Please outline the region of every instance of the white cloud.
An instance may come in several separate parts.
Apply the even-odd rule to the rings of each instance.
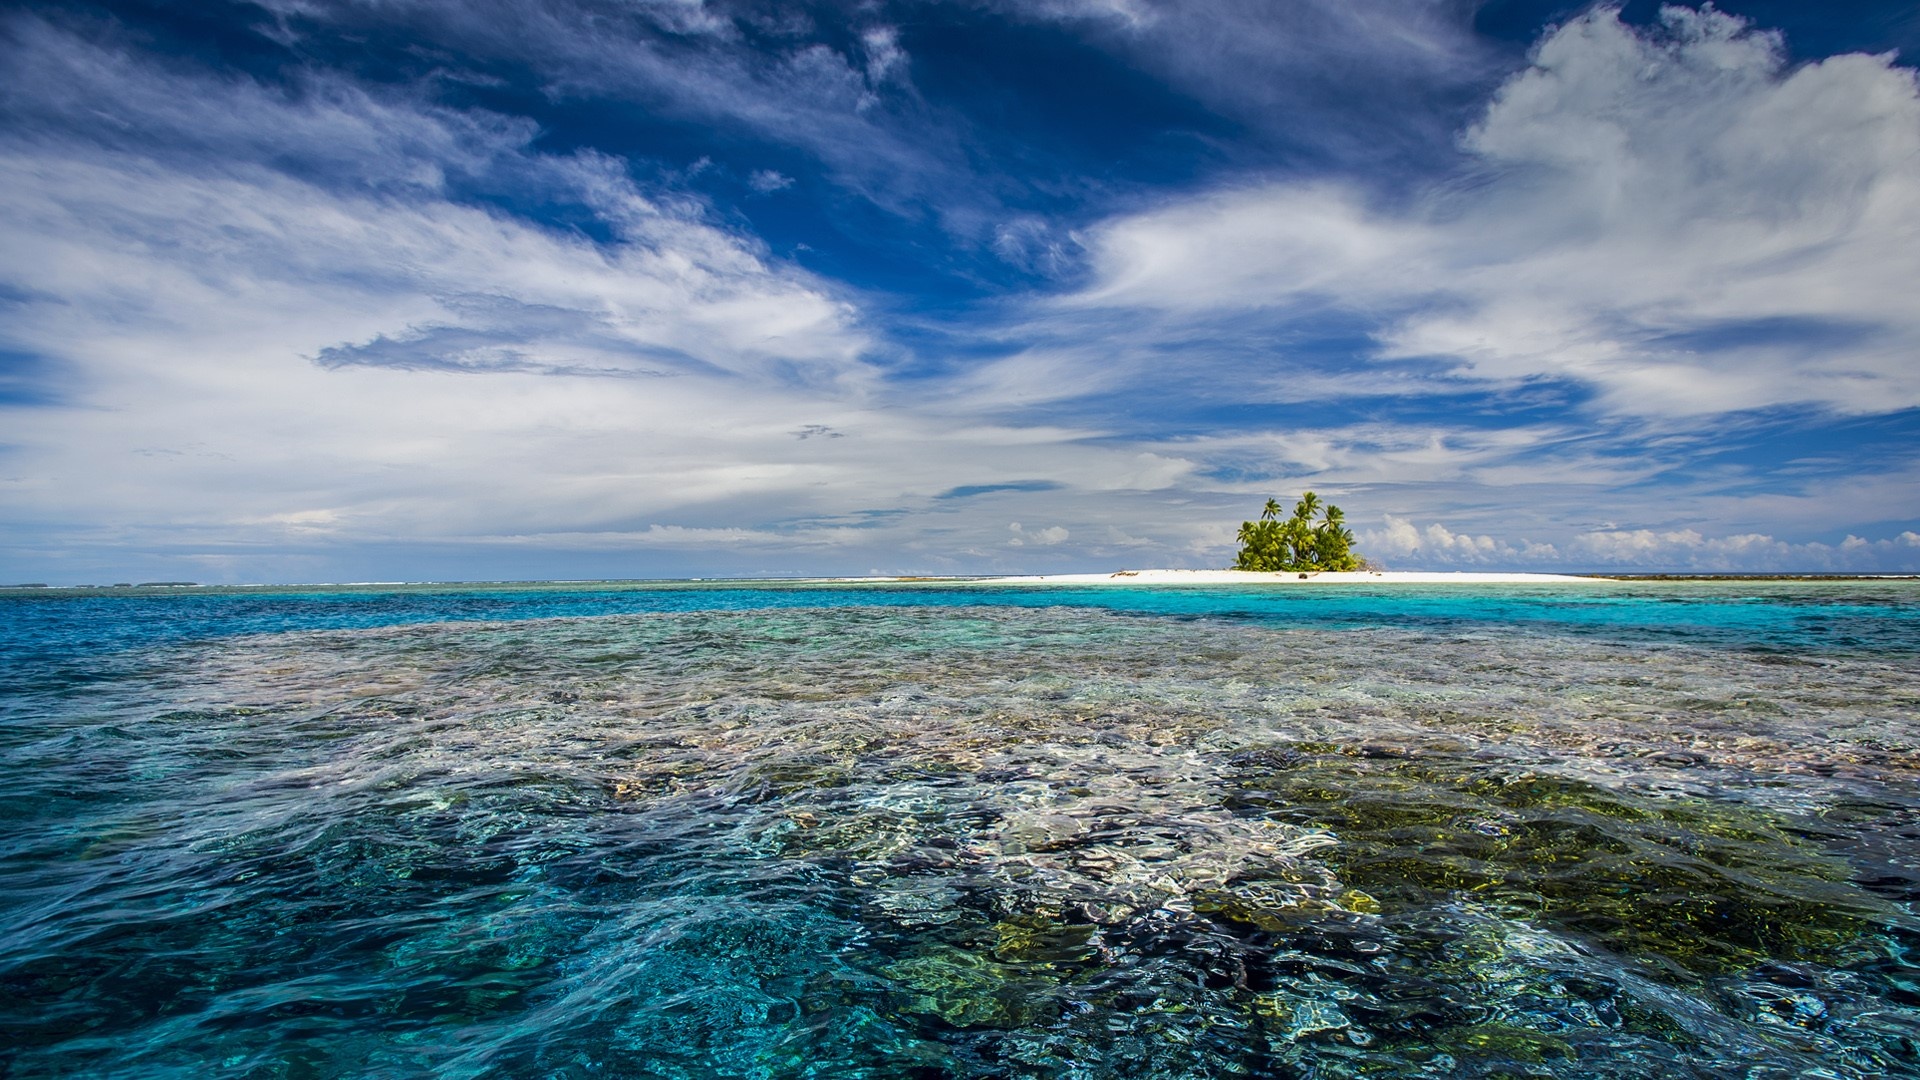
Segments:
[[[871,360],[875,336],[852,296],[789,264],[697,203],[633,180],[626,162],[593,154],[542,154],[532,124],[313,76],[291,90],[184,74],[17,19],[0,102],[0,225],[7,233],[4,345],[40,358],[57,407],[5,405],[0,492],[14,566],[52,567],[75,553],[171,549],[228,577],[313,576],[325,550],[435,544],[529,551],[689,552],[688,572],[707,573],[735,553],[806,552],[805,570],[875,564],[962,571],[1224,563],[1235,522],[1267,494],[1314,486],[1369,522],[1385,506],[1381,548],[1466,565],[1592,560],[1829,558],[1819,547],[1766,539],[1879,521],[1914,490],[1910,466],[1879,464],[1870,476],[1762,496],[1716,496],[1713,477],[1665,479],[1665,516],[1606,530],[1568,524],[1685,457],[1671,446],[1712,434],[1615,422],[1602,439],[1569,419],[1474,431],[1477,421],[1311,423],[1140,436],[1173,397],[1225,405],[1515,385],[1539,373],[1570,375],[1607,392],[1606,409],[1661,412],[1776,400],[1897,408],[1913,373],[1874,357],[1908,340],[1912,317],[1892,302],[1910,256],[1865,231],[1905,229],[1903,181],[1871,154],[1824,150],[1789,197],[1758,205],[1681,150],[1706,128],[1623,144],[1629,160],[1684,165],[1706,196],[1676,190],[1638,226],[1551,143],[1552,116],[1577,114],[1607,80],[1502,97],[1473,137],[1484,185],[1390,212],[1341,184],[1245,186],[1110,223],[1089,238],[1096,279],[1085,293],[1043,306],[1028,346],[936,376],[895,377]],[[884,40],[839,52],[794,45],[777,71],[720,68],[690,96],[776,128],[785,87],[810,130],[854,156],[895,152],[862,144],[909,72],[901,60],[870,71]],[[1264,336],[1296,313],[1355,311],[1381,324],[1382,378],[1254,370],[1246,358],[1288,355]],[[1726,110],[1794,82],[1746,37],[1682,25],[1668,44],[1647,43],[1600,19],[1564,40],[1582,58],[1607,42],[1646,53],[1655,85],[1671,83],[1675,50],[1726,48]],[[1858,99],[1821,101],[1835,140],[1887,141],[1913,97],[1903,69],[1857,57],[1830,62]],[[1668,364],[1679,337],[1738,323],[1761,304],[1832,330],[1819,351],[1763,342]],[[1005,258],[1048,271],[1079,241],[1033,218],[1002,220]],[[734,24],[696,4],[661,2],[642,15],[725,49]],[[1752,238],[1770,213],[1794,230],[1838,238],[1796,263]],[[1888,539],[1833,545],[1835,565],[1896,564],[1908,549]],[[1664,227],[1681,242],[1670,278],[1650,286],[1633,278]],[[1384,357],[1451,333],[1446,376]],[[562,208],[581,228],[544,227],[490,202]],[[1619,112],[1622,131],[1664,131],[1637,98]],[[1755,374],[1736,399],[1715,388],[1737,359]],[[1832,175],[1853,178],[1851,214],[1833,215]],[[1719,194],[1725,243],[1700,243]],[[1059,411],[1090,394],[1113,408]],[[1857,282],[1844,256],[1885,276]]]
[[[1651,565],[1700,570],[1733,569],[1737,570],[1910,572],[1920,568],[1920,535],[1910,530],[1874,542],[1851,534],[1836,546],[1818,542],[1792,543],[1759,533],[1707,537],[1695,530],[1597,530],[1577,537],[1569,545],[1571,558],[1587,558],[1601,565]]]
[[[859,29],[855,44],[822,33],[803,9],[752,9],[667,0],[631,3],[626,0],[422,0],[404,5],[367,4],[349,0],[297,0],[297,17],[345,33],[397,33],[476,63],[506,62],[531,67],[554,98],[614,99],[677,121],[726,127],[813,154],[836,184],[890,210],[920,215],[929,201],[972,205],[982,193],[948,117],[926,107],[910,84],[910,57],[893,26],[875,25]]]
[[[1007,542],[1008,547],[1020,547],[1028,545],[1043,546],[1052,546],[1060,544],[1067,540],[1071,535],[1068,529],[1058,526],[1052,526],[1034,530],[1026,530],[1020,522],[1011,522],[1008,527],[1009,531],[1014,534]]]
[[[792,178],[773,170],[757,170],[748,177],[748,186],[760,194],[770,194],[790,187],[795,183]]]
[[[1134,0],[1031,0],[1031,2],[1008,6],[1015,12],[1033,17],[1070,21],[1084,20],[1113,21],[1135,30],[1156,21],[1156,14],[1148,4]]]
[[[61,297],[22,319],[29,348],[54,348],[74,329],[60,320],[108,312],[125,325],[177,323],[179,311],[228,309],[226,323],[265,303],[365,294],[358,314],[307,340],[310,356],[336,345],[335,363],[371,362],[428,352],[449,336],[479,359],[513,354],[534,366],[654,370],[695,363],[740,372],[773,370],[832,380],[858,370],[865,342],[849,307],[803,275],[769,264],[754,243],[705,223],[699,210],[641,194],[617,162],[588,153],[559,158],[533,153],[530,123],[369,97],[355,88],[317,80],[297,94],[167,74],[26,21],[23,46],[4,58],[17,86],[9,101],[19,135],[0,146],[1,201],[20,288]],[[473,186],[583,205],[616,234],[611,245],[541,228],[449,197],[456,170]],[[526,322],[530,314],[544,318],[541,343],[513,340],[501,323]]]
[[[1456,532],[1437,522],[1431,522],[1422,528],[1405,519],[1388,514],[1381,528],[1361,531],[1356,537],[1357,548],[1369,557],[1384,560],[1408,559],[1417,564],[1498,564],[1509,565],[1555,563],[1561,556],[1552,544],[1521,540],[1516,543],[1490,536]]]
[[[1080,251],[1077,237],[1070,232],[1063,233],[1045,219],[1034,215],[1019,215],[994,226],[990,245],[994,252],[1008,263],[1029,271],[1050,275],[1060,275],[1077,268],[1076,262]]]
[[[1344,425],[1204,434],[1162,444],[1162,452],[1177,453],[1203,471],[1210,468],[1249,478],[1239,482],[1219,484],[1220,489],[1263,495],[1275,486],[1304,486],[1322,490],[1383,486],[1454,494],[1471,487],[1477,497],[1490,497],[1500,489],[1562,488],[1586,492],[1599,485],[1622,486],[1645,479],[1665,467],[1656,451],[1630,458],[1598,452],[1577,425],[1558,423],[1483,429],[1458,427],[1441,422],[1358,422]]]
[[[1284,146],[1290,157],[1318,149],[1347,162],[1380,162],[1421,156],[1446,139],[1445,110],[1434,105],[1482,83],[1496,56],[1473,32],[1459,5],[1442,0],[1124,0],[1005,0],[997,5],[1011,17],[1065,21],[1087,37],[1241,125],[1244,139]]]
[[[1329,183],[1315,186],[1261,187],[1220,192],[1105,225],[1092,234],[1094,286],[1066,300],[1072,306],[1120,306],[1188,312],[1286,308],[1374,299],[1412,290],[1431,273],[1424,230],[1398,220],[1371,220],[1356,194]]]
[[[897,28],[889,26],[876,26],[862,32],[861,41],[867,55],[866,73],[870,83],[878,84],[905,68],[909,61],[908,53],[899,45]]]
[[[0,227],[7,234],[5,346],[44,359],[57,404],[5,404],[0,489],[13,565],[45,567],[165,548],[229,577],[327,573],[286,553],[303,545],[435,544],[697,551],[886,549],[935,563],[992,535],[1007,519],[934,500],[956,487],[1024,483],[1036,476],[1111,496],[1174,483],[1191,463],[1122,445],[1098,445],[1072,426],[1000,424],[890,388],[867,359],[870,340],[856,309],[821,280],[771,259],[757,240],[711,223],[701,207],[638,187],[614,159],[539,154],[529,126],[317,82],[298,93],[169,72],[28,23],[35,38],[0,61],[37,77],[8,80],[8,134],[0,138]],[[485,194],[571,206],[602,235],[545,227],[487,206]],[[1051,525],[1032,540],[1063,551],[1068,533]],[[926,515],[909,523],[886,515],[917,505]]]
[[[1358,532],[1357,549],[1396,568],[1495,565],[1512,568],[1569,567],[1574,569],[1719,572],[1912,572],[1920,569],[1920,534],[1909,530],[1876,541],[1850,535],[1838,544],[1784,541],[1762,532],[1711,536],[1694,529],[1598,529],[1572,534],[1557,544],[1457,532],[1436,521],[1423,525],[1388,514],[1381,527]]]
[[[1193,323],[1335,311],[1373,321],[1379,362],[1434,361],[1442,377],[1429,388],[1450,393],[1464,381],[1509,386],[1542,376],[1572,380],[1597,390],[1602,411],[1656,417],[1805,404],[1860,414],[1920,406],[1920,309],[1910,297],[1920,264],[1920,95],[1913,72],[1887,57],[1843,56],[1789,69],[1778,40],[1716,10],[1667,9],[1659,31],[1637,32],[1603,7],[1569,23],[1542,41],[1529,68],[1508,81],[1462,142],[1473,170],[1466,183],[1437,188],[1410,208],[1378,207],[1353,186],[1282,183],[1228,190],[1108,223],[1089,234],[1095,281],[1068,305],[1151,313],[1163,338]]]

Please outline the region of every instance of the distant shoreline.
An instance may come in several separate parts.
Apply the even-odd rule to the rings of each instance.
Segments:
[[[1599,573],[1571,574],[1453,571],[1257,572],[1226,570],[1139,569],[1099,573],[1035,575],[889,575],[829,577],[712,577],[601,579],[476,579],[452,581],[398,581],[231,583],[143,582],[136,584],[0,584],[0,595],[150,595],[263,591],[410,589],[665,588],[900,586],[953,587],[988,586],[1283,586],[1313,584],[1365,585],[1526,584],[1607,584],[1711,582],[1740,583],[1793,582],[1813,583],[1919,581],[1917,573]]]
[[[1612,580],[1605,578],[1539,573],[1386,571],[1260,572],[1233,570],[1140,569],[1100,574],[1077,574],[1016,576],[970,580],[968,584],[989,585],[1272,585],[1335,584],[1515,584],[1592,583]]]
[[[1243,584],[1266,585],[1309,584],[1502,584],[1714,582],[1820,582],[1920,580],[1917,573],[1689,573],[1606,573],[1560,574],[1527,572],[1415,571],[1312,572],[1255,572],[1224,570],[1142,570],[1097,574],[1034,575],[978,579],[922,579],[963,581],[974,584],[1139,584],[1160,585]]]

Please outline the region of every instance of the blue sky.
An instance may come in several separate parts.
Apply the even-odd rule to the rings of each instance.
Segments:
[[[1309,487],[1344,507],[1365,551],[1394,569],[1920,570],[1920,253],[1920,13],[1909,3],[1730,3],[1708,8],[1359,0],[1035,0],[1029,3],[714,4],[693,0],[203,0],[195,3],[13,4],[0,33],[0,581],[441,579],[1046,571],[1227,564],[1239,520]]]

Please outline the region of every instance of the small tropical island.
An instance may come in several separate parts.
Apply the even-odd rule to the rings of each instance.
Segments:
[[[1354,536],[1344,525],[1344,513],[1336,506],[1323,502],[1313,491],[1304,492],[1289,518],[1280,519],[1281,504],[1269,497],[1258,520],[1242,522],[1237,534],[1240,546],[1233,569],[1254,572],[1349,572],[1376,569],[1353,550]],[[1317,524],[1313,518],[1317,511],[1321,516]]]
[[[1355,535],[1346,527],[1344,511],[1308,490],[1298,499],[1290,516],[1282,518],[1283,504],[1272,498],[1267,499],[1258,518],[1242,522],[1235,536],[1240,545],[1230,569],[1125,569],[1103,574],[1035,575],[977,579],[977,584],[1118,585],[1310,584],[1516,584],[1567,582],[1594,583],[1610,580],[1596,577],[1525,572],[1475,572],[1387,571],[1355,550]]]

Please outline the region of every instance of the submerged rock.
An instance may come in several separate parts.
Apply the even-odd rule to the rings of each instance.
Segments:
[[[907,1012],[934,1016],[955,1027],[1023,1027],[1042,1022],[1056,1010],[1049,994],[1056,982],[1035,975],[1029,967],[1001,963],[971,952],[949,947],[940,947],[884,965],[879,971],[899,984],[898,1006]]]

